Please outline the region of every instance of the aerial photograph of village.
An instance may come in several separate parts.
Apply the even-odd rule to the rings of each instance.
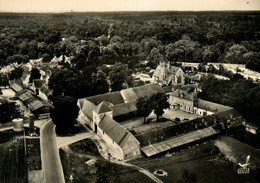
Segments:
[[[0,183],[255,183],[260,182],[260,0],[160,0],[98,0],[94,1],[86,0],[0,0]]]

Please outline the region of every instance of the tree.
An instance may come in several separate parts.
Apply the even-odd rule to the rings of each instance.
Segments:
[[[44,53],[42,57],[42,61],[45,62],[50,62],[52,58],[48,53]]]
[[[123,84],[125,81],[128,75],[130,75],[128,68],[128,67],[122,64],[118,63],[119,64],[116,64],[112,67],[111,72],[110,70],[108,77],[109,75],[110,84],[112,91],[118,91],[123,89]]]
[[[146,117],[148,117],[152,111],[152,109],[150,101],[148,97],[145,97],[138,99],[136,105],[137,111],[143,118],[144,116],[144,123],[146,123]]]
[[[9,76],[9,79],[12,80],[17,79],[21,79],[21,78],[23,74],[24,70],[22,67],[18,67],[13,70],[11,72]]]
[[[53,99],[53,103],[54,107],[51,111],[51,117],[53,121],[53,122],[56,126],[56,132],[62,134],[64,134],[72,132],[75,128],[76,120],[78,116],[79,111],[79,107],[77,106],[77,102],[75,99],[75,98],[68,96],[58,96]]]
[[[98,71],[97,72],[97,73],[92,75],[92,82],[94,86],[94,90],[96,95],[99,94],[107,93],[109,90],[109,85],[107,80],[107,76],[106,73],[100,70]]]
[[[0,75],[0,86],[4,86],[4,87],[8,86],[9,82],[8,84],[8,77],[5,75]]]
[[[21,113],[19,109],[19,106],[14,102],[8,103],[10,102],[4,101],[0,101],[3,103],[1,104],[0,105],[0,123],[10,122],[13,119],[21,117]]]
[[[152,106],[152,110],[153,108],[155,115],[156,113],[156,119],[157,123],[159,121],[159,117],[163,115],[164,111],[164,109],[165,109],[169,108],[169,104],[167,100],[168,100],[166,94],[162,93],[159,93],[152,95],[150,99]]]
[[[36,79],[40,79],[41,75],[39,69],[35,68],[32,68],[31,73],[29,80],[29,81],[31,84],[33,80]]]

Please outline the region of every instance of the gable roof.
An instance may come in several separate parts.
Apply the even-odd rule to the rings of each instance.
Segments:
[[[171,75],[176,73],[179,69],[182,69],[179,67],[169,65],[169,63],[163,63],[163,62],[159,64],[154,72],[153,76],[157,77],[161,77],[160,76],[162,72],[164,68],[165,70],[167,75]]]
[[[42,107],[52,107],[52,105],[43,100],[42,99],[35,95],[31,92],[27,90],[23,90],[17,93],[18,98],[24,102],[30,109],[30,110],[35,111],[41,108]]]
[[[94,108],[94,111],[98,114],[105,113],[113,110],[104,102],[101,102],[99,105]]]
[[[136,101],[133,102],[125,103],[112,106],[111,107],[112,111],[113,109],[113,115],[114,117],[130,113],[131,112],[133,112],[137,110],[136,105]]]
[[[200,99],[198,101],[198,108],[204,109],[212,112],[221,112],[226,111],[234,108],[227,106],[226,106],[219,104],[207,101]]]
[[[163,89],[165,93],[171,93],[173,91],[173,87],[171,86],[166,86],[161,88]]]
[[[93,120],[93,111],[96,106],[92,103],[85,99],[79,99],[80,107],[81,111],[91,120]]]
[[[196,89],[193,88],[187,88],[186,90],[182,89],[177,89],[173,91],[170,95],[172,96],[179,97],[190,100],[192,100],[192,101],[196,99],[196,94],[194,94],[194,90]]]
[[[97,105],[102,102],[104,101],[112,103],[114,105],[122,103],[124,103],[124,101],[122,97],[120,92],[118,91],[116,92],[109,93],[105,94],[97,95],[91,97],[87,97],[86,99],[96,105]]]
[[[139,143],[133,135],[123,127],[115,121],[110,117],[106,115],[105,115],[99,124],[99,128],[105,132],[111,139],[121,147],[123,148],[127,142],[127,141],[131,140],[135,140],[139,145]]]
[[[135,101],[140,98],[143,97],[149,97],[153,95],[154,94],[160,93],[164,93],[164,91],[160,86],[158,83],[153,83],[155,84],[150,84],[142,86],[132,88],[121,90],[121,94],[123,98],[126,103]]]

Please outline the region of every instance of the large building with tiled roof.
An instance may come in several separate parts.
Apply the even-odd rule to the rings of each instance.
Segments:
[[[210,102],[199,99],[197,99],[197,89],[196,85],[184,86],[180,85],[165,89],[164,91],[158,83],[153,84],[122,90],[119,92],[114,92],[90,97],[84,98],[78,100],[78,105],[80,109],[78,120],[81,124],[88,126],[103,139],[112,150],[111,156],[120,160],[124,160],[140,156],[142,152],[149,157],[176,147],[176,143],[180,146],[217,134],[218,132],[211,127],[215,125],[215,119],[222,119],[231,123],[241,118],[233,108]],[[157,93],[167,93],[169,96],[169,102],[172,110],[179,109],[192,113],[195,113],[202,116],[193,120],[168,127],[153,130],[146,133],[136,133],[136,131],[129,131],[120,124],[118,118],[123,115],[131,114],[137,110],[135,105],[138,99],[142,97],[149,97]],[[204,129],[198,131],[197,128],[199,126]],[[187,128],[182,132],[183,127]]]
[[[114,156],[120,159],[126,159],[135,157],[140,155],[140,144],[131,133],[117,122],[114,119],[121,116],[127,115],[136,111],[137,110],[136,105],[137,100],[142,97],[149,97],[157,93],[164,93],[163,89],[161,88],[159,84],[155,83],[156,84],[151,84],[128,89],[121,90],[120,92],[114,92],[95,96],[84,98],[78,100],[78,105],[80,109],[78,120],[81,124],[89,126],[94,131],[107,143],[114,149],[115,154]]]

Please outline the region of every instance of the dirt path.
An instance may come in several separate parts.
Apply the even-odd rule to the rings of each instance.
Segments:
[[[73,143],[84,139],[93,137],[95,135],[94,132],[85,132],[83,133],[77,134],[73,136],[60,137],[56,137],[57,141],[58,148],[68,145]]]
[[[164,183],[154,175],[147,170],[144,169],[138,166],[125,162],[116,160],[117,159],[111,158],[110,157],[110,162],[120,165],[127,166],[127,167],[131,167],[146,175],[147,176],[155,182],[160,183]],[[101,139],[95,138],[96,139],[92,139],[95,143],[97,146],[99,152],[102,157],[107,160],[109,159],[108,153],[109,151],[107,145]]]

